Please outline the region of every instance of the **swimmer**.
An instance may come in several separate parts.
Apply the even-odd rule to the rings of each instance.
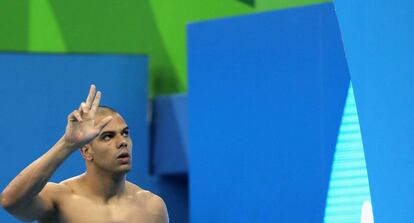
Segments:
[[[96,92],[96,87],[92,84],[86,101],[81,103],[80,107],[69,114],[65,133],[52,148],[27,167],[11,181],[0,195],[0,204],[4,209],[17,218],[26,221],[37,221],[41,223],[107,223],[111,222],[126,223],[169,223],[167,208],[163,200],[158,196],[137,186],[126,180],[126,175],[131,168],[132,162],[132,143],[127,125],[121,115],[113,109],[106,107],[100,107],[101,92]],[[86,166],[86,172],[82,174],[58,183],[48,182],[53,173],[78,148],[85,162]]]

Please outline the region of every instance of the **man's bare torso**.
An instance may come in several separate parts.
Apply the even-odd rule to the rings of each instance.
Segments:
[[[58,184],[53,185],[51,189],[47,189],[47,193],[53,194],[55,202],[55,212],[41,219],[39,223],[155,223],[159,222],[160,214],[160,205],[163,204],[161,198],[149,192],[144,190],[129,182],[126,182],[126,194],[118,198],[114,198],[106,202],[92,197],[82,187],[79,177],[75,177]]]

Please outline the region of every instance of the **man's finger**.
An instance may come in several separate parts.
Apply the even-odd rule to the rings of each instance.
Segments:
[[[95,95],[96,90],[96,86],[92,84],[90,88],[88,96],[86,100],[86,104],[87,108],[91,108]]]
[[[108,116],[106,117],[101,120],[100,121],[100,122],[96,124],[96,128],[100,133],[104,127],[110,123],[113,119],[113,117],[112,116]]]
[[[74,116],[78,122],[82,122],[83,120],[81,116],[79,111],[74,111],[73,116],[74,114]]]
[[[73,112],[68,115],[68,121],[76,121],[80,122],[83,121],[80,115],[78,110],[74,110]]]
[[[83,102],[82,102],[80,106],[80,107],[79,111],[80,109],[82,115],[83,112],[83,114],[87,114],[89,111],[89,109],[87,105]]]
[[[84,112],[83,111],[82,107],[83,107],[84,102],[82,102],[79,107],[78,110],[81,116],[82,116]]]
[[[101,97],[101,93],[99,90],[96,94],[95,98],[92,105],[91,110],[91,111],[93,115],[96,111],[99,105]]]

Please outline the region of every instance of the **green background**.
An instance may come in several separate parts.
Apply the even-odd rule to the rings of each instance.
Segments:
[[[13,0],[1,0],[0,15],[0,51],[11,51],[45,53],[87,53],[144,54],[150,57],[150,96],[173,93],[186,92],[187,88],[186,53],[186,24],[190,22],[265,11],[306,5],[325,2],[330,2],[326,0],[200,0],[177,0],[173,1],[161,0],[91,0],[87,1],[75,0],[67,1],[45,0],[18,1]]]

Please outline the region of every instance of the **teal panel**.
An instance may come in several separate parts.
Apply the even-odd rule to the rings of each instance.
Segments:
[[[371,199],[370,194],[368,178],[365,161],[364,151],[357,111],[352,85],[350,85],[346,101],[344,112],[342,119],[337,142],[328,194],[324,223],[361,223],[361,218],[363,205],[369,203]]]

